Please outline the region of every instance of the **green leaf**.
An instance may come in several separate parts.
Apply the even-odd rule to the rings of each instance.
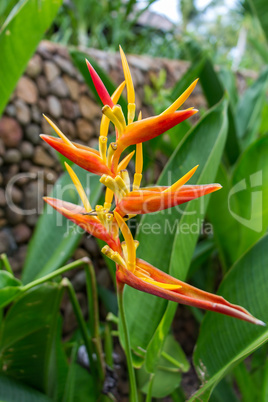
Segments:
[[[219,314],[209,312],[206,314],[202,324],[194,355],[194,363],[198,374],[203,384],[199,391],[189,400],[194,401],[207,401],[213,388],[227,373],[232,368],[256,349],[268,340],[268,327],[258,326]],[[242,306],[249,310],[252,314],[260,319],[267,321],[268,302],[267,293],[268,270],[264,268],[268,265],[268,256],[267,252],[268,242],[268,236],[266,235],[247,252],[233,267],[228,273],[221,284],[218,293],[231,302]]]
[[[39,277],[46,275],[64,264],[72,254],[84,232],[80,228],[64,217],[50,206],[46,205],[42,215],[39,219],[34,235],[31,239],[22,276],[23,283],[27,283]],[[51,196],[57,198],[77,204],[80,200],[75,188],[68,173],[66,171],[57,181],[53,189]],[[101,185],[99,181],[99,177],[91,174],[77,166],[72,167],[78,176],[89,197],[92,204],[95,205],[99,197],[101,189]]]
[[[9,309],[2,323],[0,342],[0,365],[2,373],[15,379],[23,381],[24,383],[50,395],[53,393],[53,389],[56,370],[55,364],[51,365],[51,359],[53,359],[53,344],[57,331],[57,326],[59,310],[63,290],[58,284],[47,284],[31,289],[21,296]]]
[[[0,308],[2,308],[9,304],[20,292],[21,290],[21,282],[8,272],[4,271],[0,271]]]
[[[141,242],[137,252],[140,257],[162,270],[179,278],[185,280],[205,212],[209,197],[207,196],[155,214],[146,215],[141,221],[137,230],[137,239]],[[222,153],[226,137],[227,126],[226,115],[226,101],[223,101],[207,113],[200,121],[188,134],[178,147],[166,166],[158,182],[159,185],[169,185],[177,180],[198,163],[200,166],[190,182],[194,184],[208,183],[213,182]],[[155,296],[146,294],[127,287],[125,291],[124,298],[126,313],[132,347],[137,355],[141,356],[141,362],[144,357],[149,344],[151,344],[152,351],[158,350],[156,354],[150,354],[150,367],[153,367],[158,354],[161,350],[160,345],[164,340],[177,304],[169,302],[169,314],[164,316],[168,302]],[[181,226],[194,233],[180,232]],[[155,340],[152,339],[155,333]]]
[[[34,52],[38,44],[54,19],[59,8],[63,0],[20,0],[14,8],[0,31],[0,42],[1,56],[0,75],[2,78],[0,82],[0,116],[3,111],[18,80],[22,74],[26,66],[28,61]]]
[[[255,138],[258,133],[259,128],[261,123],[262,111],[265,100],[265,97],[268,84],[268,68],[266,68],[255,82],[246,90],[244,94],[240,99],[237,105],[235,116],[235,121],[236,125],[237,135],[243,147],[244,148],[250,144]]]
[[[19,402],[17,401],[24,402],[52,402],[52,399],[43,394],[35,389],[25,385],[21,382],[7,377],[0,374],[0,400],[3,402]]]
[[[268,42],[268,5],[266,0],[249,0],[249,3],[252,9],[257,16],[260,22],[266,37],[266,38]]]
[[[268,164],[267,160],[268,144],[268,137],[263,137],[250,146],[242,155],[236,166],[231,179],[229,179],[226,173],[221,169],[218,177],[223,185],[223,190],[210,199],[209,217],[212,223],[217,244],[226,267],[228,268],[253,244],[264,235],[268,226]]]
[[[163,348],[163,353],[159,360],[159,362],[154,375],[152,388],[151,395],[156,398],[163,398],[173,392],[179,385],[181,381],[181,357],[183,352],[178,344],[174,339],[172,335],[167,335]],[[151,376],[143,367],[137,371],[138,377],[139,386],[142,392],[148,393],[149,385]],[[183,361],[187,358],[183,357]],[[190,364],[186,361],[188,366]]]
[[[215,71],[214,67],[209,57],[207,57],[202,71],[200,75],[200,83],[209,106],[211,107],[221,100],[224,95],[225,88],[218,75]],[[231,99],[228,109],[228,131],[226,144],[225,148],[225,152],[227,156],[229,163],[232,164],[236,161],[240,153],[239,145],[237,137],[235,123],[234,118],[234,114],[232,106],[233,101]],[[199,45],[200,44],[195,43],[196,48],[194,54],[194,58],[196,58],[196,53],[200,54],[201,58],[203,53]],[[227,83],[227,93],[229,89],[230,91],[229,81]]]

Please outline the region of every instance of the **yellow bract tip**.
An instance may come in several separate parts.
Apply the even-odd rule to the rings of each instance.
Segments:
[[[74,148],[76,148],[75,146],[62,132],[44,113],[43,116],[58,135],[66,144]]]
[[[181,178],[171,186],[164,191],[165,192],[172,192],[177,190],[185,184],[193,175],[197,169],[199,165],[197,165],[193,168]]]
[[[163,112],[161,113],[164,114],[171,113],[176,111],[187,99],[190,95],[194,89],[198,81],[198,79],[197,79],[182,93],[184,94],[180,95],[178,99]]]
[[[135,271],[136,263],[136,248],[135,243],[130,230],[124,220],[118,213],[114,211],[114,215],[116,220],[125,240],[127,246],[128,262],[127,264],[129,269],[133,272]]]
[[[89,201],[87,196],[84,190],[80,181],[77,176],[73,170],[68,164],[67,162],[63,162],[65,163],[65,166],[74,184],[85,208],[86,212],[88,212],[92,211],[92,208]]]

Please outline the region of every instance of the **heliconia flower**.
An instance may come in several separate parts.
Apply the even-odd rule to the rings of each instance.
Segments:
[[[99,175],[107,174],[113,176],[113,174],[106,164],[103,161],[98,151],[92,148],[87,147],[79,144],[73,143],[70,145],[63,141],[62,139],[47,135],[42,134],[40,137],[57,151],[76,164],[82,168],[92,173]]]
[[[112,250],[116,251],[121,250],[119,238],[118,237],[114,237],[112,233],[102,224],[97,216],[90,215],[85,208],[72,203],[49,197],[44,197],[44,201],[46,202],[56,210],[68,219],[75,223],[85,231],[93,236],[102,240],[107,243]]]
[[[129,214],[143,214],[155,212],[173,207],[219,190],[222,186],[218,184],[198,185],[184,185],[189,180],[196,170],[198,166],[197,165],[170,187],[163,186],[147,188],[140,188],[142,189],[132,191],[125,195],[117,205],[115,211],[119,213],[122,217]]]
[[[137,258],[135,271],[133,272],[123,266],[118,265],[116,273],[117,282],[120,284],[126,284],[136,289],[168,300],[187,305],[224,314],[236,318],[255,324],[265,326],[265,323],[251,315],[248,311],[241,307],[230,303],[220,296],[209,293],[194,287],[167,274],[151,265],[147,262]]]
[[[115,261],[117,265],[116,275],[119,291],[126,284],[138,290],[158,296],[172,301],[224,314],[259,325],[266,325],[262,321],[258,320],[242,307],[230,303],[222,297],[200,290],[161,271],[142,259],[136,258],[136,249],[139,243],[134,241],[131,233],[123,218],[118,213],[113,212],[116,220],[126,242],[121,244],[123,251],[121,257],[117,253],[110,250],[106,245],[102,250],[107,256]]]

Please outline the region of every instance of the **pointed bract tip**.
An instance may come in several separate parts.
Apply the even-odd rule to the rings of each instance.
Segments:
[[[255,324],[258,325],[266,327],[264,326],[268,325],[264,322],[260,320],[256,319]]]

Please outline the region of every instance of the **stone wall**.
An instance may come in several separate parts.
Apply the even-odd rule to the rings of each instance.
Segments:
[[[41,42],[35,54],[28,64],[24,75],[20,79],[0,122],[0,163],[1,167],[0,180],[0,253],[4,252],[8,254],[14,271],[19,274],[25,258],[27,247],[43,205],[42,197],[47,194],[48,190],[62,172],[62,168],[53,149],[40,139],[39,134],[44,133],[51,134],[51,128],[41,114],[46,113],[70,139],[95,147],[98,140],[99,127],[101,116],[101,109],[90,92],[82,77],[73,65],[66,48],[47,42]],[[151,108],[144,104],[144,84],[150,84],[150,74],[157,74],[164,68],[167,72],[166,86],[171,87],[184,73],[188,67],[188,63],[161,59],[153,60],[149,57],[129,55],[128,59],[132,73],[137,96],[137,110],[142,109],[144,117],[152,114]],[[110,54],[91,49],[87,51],[109,75],[116,84],[123,82],[123,74],[119,54]],[[99,255],[97,247],[92,239],[84,239],[81,247],[76,252],[75,258],[87,255],[94,259]],[[205,103],[198,87],[191,99],[191,105],[199,107]],[[37,181],[41,173],[45,184],[41,188]],[[30,210],[37,211],[27,215],[22,214],[21,210]]]

